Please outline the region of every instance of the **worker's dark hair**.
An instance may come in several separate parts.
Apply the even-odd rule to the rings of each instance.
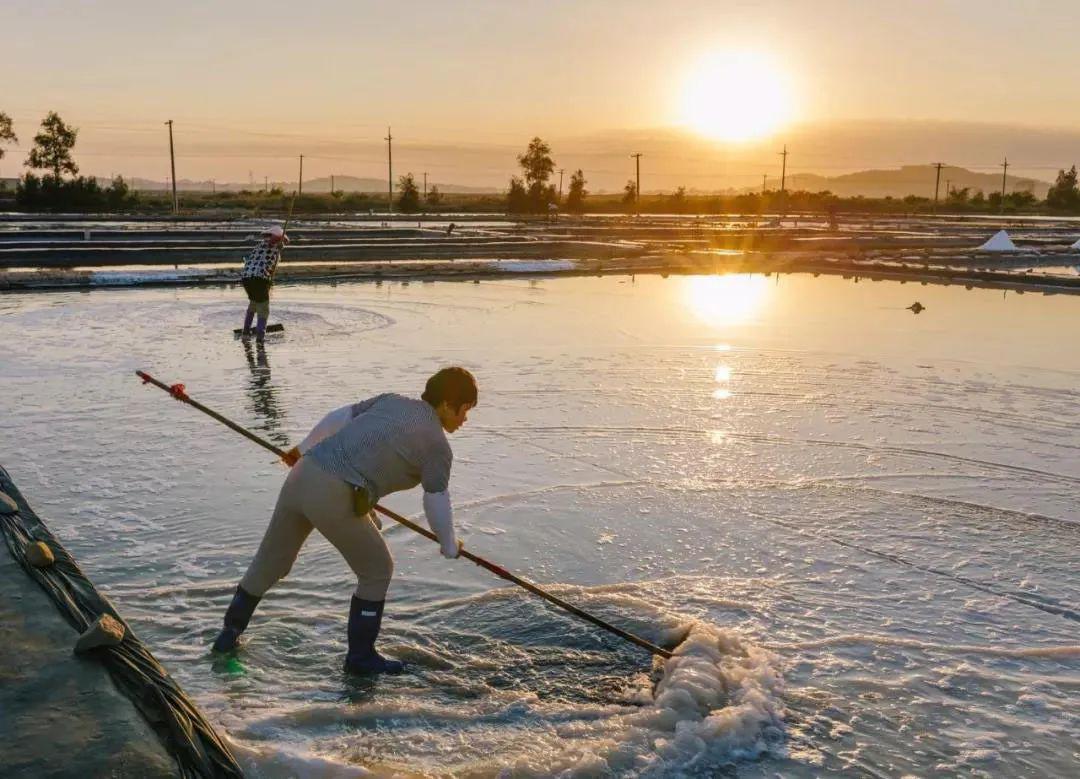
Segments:
[[[421,398],[434,408],[438,408],[445,401],[455,410],[466,404],[474,407],[477,403],[478,395],[477,384],[474,377],[467,369],[455,366],[442,369],[429,378]]]

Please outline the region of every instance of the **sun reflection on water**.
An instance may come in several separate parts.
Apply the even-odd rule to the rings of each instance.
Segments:
[[[703,323],[714,326],[742,324],[750,320],[762,309],[771,288],[765,276],[758,274],[728,274],[724,275],[687,277],[683,279],[684,300],[689,310]]]

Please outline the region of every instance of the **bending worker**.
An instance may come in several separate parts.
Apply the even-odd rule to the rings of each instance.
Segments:
[[[245,258],[241,274],[241,281],[249,301],[244,320],[242,333],[243,337],[249,337],[252,332],[252,322],[258,314],[257,325],[254,331],[258,343],[263,343],[269,312],[270,289],[284,245],[289,242],[283,228],[273,224],[261,233],[256,244]]]
[[[227,653],[236,646],[262,596],[290,570],[303,543],[315,527],[342,553],[358,581],[351,601],[345,671],[361,673],[401,673],[404,663],[383,657],[375,649],[393,569],[392,558],[371,507],[385,495],[423,484],[423,510],[446,558],[455,559],[462,549],[455,535],[448,486],[453,455],[445,434],[461,428],[478,399],[474,376],[464,368],[450,366],[429,377],[421,400],[386,393],[331,412],[285,460],[293,466],[283,485],[267,531],[225,614],[224,627],[212,648]]]

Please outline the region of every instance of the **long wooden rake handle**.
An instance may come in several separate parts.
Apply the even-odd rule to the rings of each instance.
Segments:
[[[666,658],[673,657],[672,652],[624,630],[573,605],[496,564],[463,548],[460,555],[499,577],[527,590],[566,611],[596,626],[614,634],[656,655]],[[285,451],[188,396],[183,384],[167,385],[145,372],[137,370],[136,375],[146,383],[152,384],[181,401],[197,409],[281,458],[285,458]],[[434,533],[391,510],[377,504],[373,508],[380,513],[419,534],[437,543],[438,539]]]

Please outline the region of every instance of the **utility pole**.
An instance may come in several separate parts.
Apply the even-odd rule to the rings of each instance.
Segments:
[[[951,184],[951,180],[947,178],[946,183],[946,197],[947,201],[951,196],[952,190]]]
[[[392,138],[391,129],[388,125],[388,133],[385,139],[388,145],[388,213],[393,213],[393,201],[392,203],[393,189],[392,158]]]
[[[763,179],[762,192],[764,195],[767,191],[767,174],[763,174]]]
[[[331,174],[330,179],[331,177],[331,182],[330,193],[332,196],[335,191],[335,179],[334,174]]]
[[[636,153],[629,155],[635,159],[636,167],[635,201],[635,211],[637,215],[640,215],[640,196],[641,192],[640,179],[640,158],[643,156],[642,153]]]
[[[778,153],[782,158],[782,169],[781,186],[780,191],[782,195],[785,192],[786,180],[786,160],[789,152],[788,151],[785,144],[782,152]]]
[[[264,193],[268,193],[268,176],[264,174]]]
[[[563,179],[564,169],[559,169],[558,173],[560,177],[559,190],[559,201],[562,202],[563,190]]]
[[[170,119],[165,122],[169,129],[169,138],[172,188],[173,204],[173,213],[178,215],[178,203],[175,168],[175,160],[173,138],[173,120]]]
[[[211,178],[212,194],[216,194],[216,180]]]
[[[304,155],[300,154],[299,157],[299,166],[298,189],[298,197],[302,196],[303,172],[303,163]]]
[[[1000,209],[1003,214],[1005,205],[1006,185],[1007,168],[1010,167],[1006,156],[1002,164],[1003,170],[1002,188]]]
[[[941,170],[945,165],[944,163],[938,162],[933,164],[936,169],[936,174],[935,189],[933,205],[933,213],[936,213],[938,201]]]
[[[424,171],[423,176],[423,184],[424,198],[426,202],[428,187],[428,173]]]

